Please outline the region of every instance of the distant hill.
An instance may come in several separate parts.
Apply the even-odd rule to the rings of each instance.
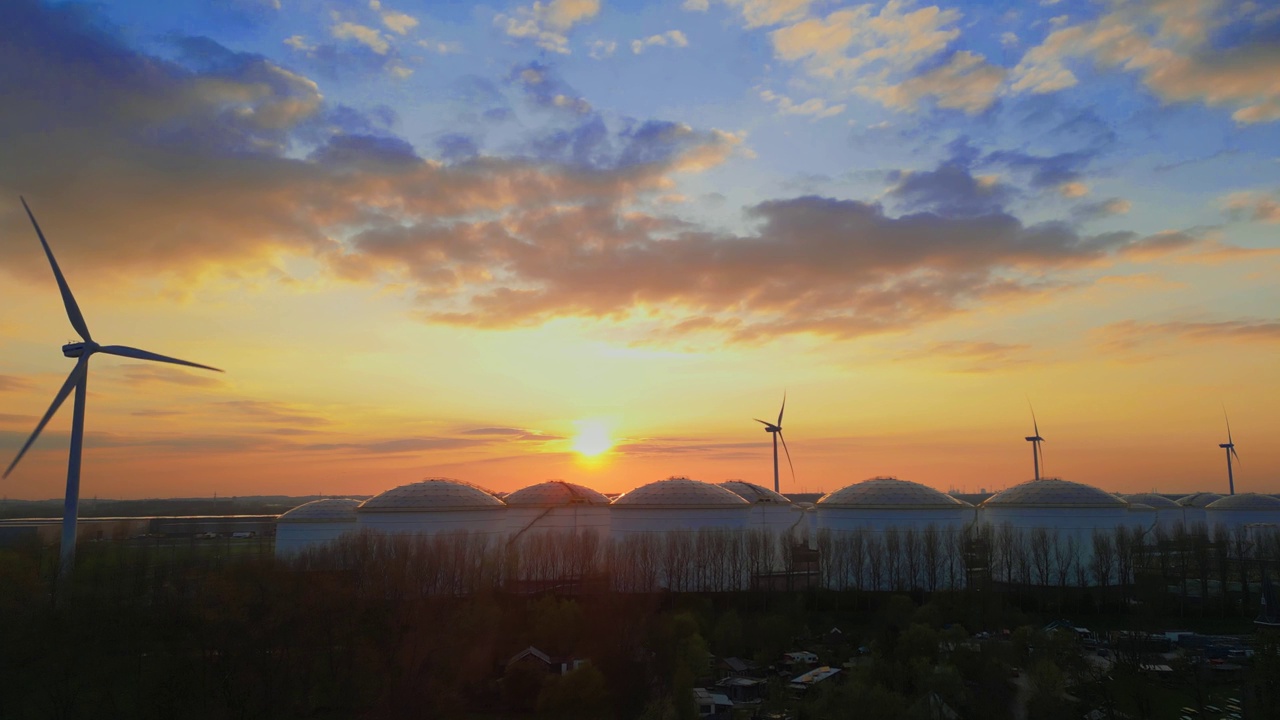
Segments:
[[[80,499],[79,517],[131,517],[209,515],[278,515],[300,505],[326,496],[247,496],[220,498],[163,498],[134,500]],[[0,502],[0,519],[23,518],[61,518],[63,510],[62,499],[36,500],[24,500],[6,499]],[[351,495],[346,497],[364,498],[368,496]]]

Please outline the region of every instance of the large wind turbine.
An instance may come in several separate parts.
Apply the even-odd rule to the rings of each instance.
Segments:
[[[1033,425],[1034,435],[1025,438],[1025,440],[1032,443],[1033,448],[1034,480],[1041,480],[1041,459],[1042,455],[1040,445],[1046,440],[1039,435],[1038,424],[1036,420],[1033,407],[1032,406],[1031,411],[1033,419]]]
[[[143,360],[149,360],[223,372],[219,369],[126,346],[114,345],[102,346],[93,340],[84,318],[44,236],[25,199],[20,197],[24,208],[33,225],[50,265],[59,288],[70,323],[83,341],[65,344],[62,348],[64,356],[77,359],[75,366],[27,441],[2,476],[6,479],[74,388],[75,395],[62,528],[60,574],[64,577],[69,575],[74,563],[80,473],[89,357],[96,352]]]
[[[1239,457],[1232,440],[1231,435],[1229,420],[1224,409],[1224,418],[1228,432],[1228,442],[1219,444],[1219,448],[1225,449],[1229,483],[1229,494],[1234,496],[1234,485],[1232,459],[1233,455],[1239,462]]]
[[[775,492],[780,492],[779,473],[778,443],[781,439],[794,480],[794,468],[782,432],[782,422],[785,409],[786,396],[784,391],[784,397],[776,423],[771,423],[757,418],[756,421],[762,423],[765,427],[765,431],[773,435],[773,452],[774,486]]]

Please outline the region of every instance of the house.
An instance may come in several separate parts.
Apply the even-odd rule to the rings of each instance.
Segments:
[[[693,693],[698,712],[698,716],[707,720],[732,720],[733,703],[725,694],[711,692],[702,688],[694,688]]]
[[[716,665],[717,677],[754,677],[758,675],[759,667],[756,663],[737,657],[729,657],[727,658],[721,658],[716,661]]]
[[[815,665],[818,661],[818,657],[815,653],[804,651],[796,651],[792,652],[788,652],[784,654],[784,662],[791,665]]]
[[[554,658],[533,646],[529,646],[510,658],[506,663],[507,667],[520,662],[538,664],[550,674],[557,675],[562,675],[577,669],[583,665],[589,663],[589,660],[577,658]]]
[[[841,672],[841,668],[834,668],[827,666],[822,666],[804,673],[792,679],[789,684],[789,688],[794,691],[798,691],[802,692],[813,686],[825,681],[837,675]]]
[[[760,702],[765,696],[767,689],[767,682],[763,679],[744,677],[726,677],[716,683],[716,689],[729,698],[735,706],[755,704]]]

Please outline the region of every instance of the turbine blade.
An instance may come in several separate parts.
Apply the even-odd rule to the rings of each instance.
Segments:
[[[87,342],[93,341],[84,318],[44,236],[25,199],[19,196],[24,208],[38,236],[56,279],[70,323],[83,340]]]
[[[1241,462],[1239,456],[1233,445],[1230,449],[1231,454],[1234,456],[1237,462]]]
[[[1038,430],[1038,422],[1034,413],[1034,409],[1028,397],[1027,401],[1028,401],[1029,408],[1033,418],[1033,428],[1035,436],[1037,437],[1041,436]]]
[[[51,405],[39,422],[31,435],[4,473],[3,477],[7,478],[40,434],[44,428],[84,375],[89,355],[85,354],[81,357],[56,395]]]
[[[156,361],[210,370],[218,372],[225,372],[222,370],[214,367],[178,359],[130,347],[113,345],[111,346],[101,346],[97,352],[138,359]]]
[[[786,392],[784,390],[784,396],[776,425],[780,428],[782,424],[783,416],[785,410],[786,396]]]
[[[793,485],[795,481],[794,465],[793,466],[783,434],[780,429],[776,435],[781,440],[793,478]]]
[[[767,426],[772,428],[773,424],[763,420],[756,418],[758,419],[754,419],[755,421],[763,424]]]
[[[1229,421],[1229,417],[1228,417],[1224,405],[1224,420],[1226,421],[1226,425],[1228,432],[1228,443],[1233,445],[1233,441],[1231,437],[1231,433]]]

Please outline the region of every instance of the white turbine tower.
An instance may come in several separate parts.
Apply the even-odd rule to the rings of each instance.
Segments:
[[[784,396],[776,424],[759,419],[754,419],[766,426],[764,430],[773,436],[773,453],[774,487],[775,492],[780,492],[779,473],[778,443],[780,438],[793,476],[793,484],[795,478],[794,469],[782,431],[782,422],[785,409],[786,396],[784,391]]]
[[[1238,463],[1239,457],[1232,440],[1229,421],[1224,408],[1224,416],[1228,433],[1228,441],[1218,446],[1226,451],[1226,456],[1229,485],[1229,494],[1234,496],[1234,485],[1232,459],[1233,455]]]
[[[27,441],[2,476],[6,479],[74,388],[75,392],[60,553],[60,576],[68,577],[74,564],[80,473],[89,357],[96,352],[137,359],[162,362],[223,372],[219,369],[126,346],[114,345],[102,346],[93,340],[83,316],[44,236],[24,198],[19,198],[38,236],[56,279],[70,323],[83,341],[64,345],[62,349],[65,357],[78,359],[75,366]]]
[[[1033,419],[1033,425],[1034,435],[1025,438],[1025,440],[1032,443],[1033,449],[1034,479],[1041,480],[1041,463],[1042,457],[1041,444],[1046,440],[1039,435],[1038,424],[1036,420],[1033,407],[1032,406],[1031,411]]]

